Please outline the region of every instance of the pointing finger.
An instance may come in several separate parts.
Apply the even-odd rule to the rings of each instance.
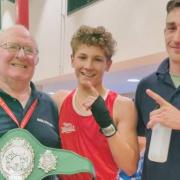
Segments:
[[[85,85],[88,89],[89,95],[96,97],[100,95],[99,94],[98,92],[94,87],[90,81],[87,81],[85,84]]]
[[[147,89],[146,92],[149,97],[150,97],[157,103],[161,106],[165,106],[170,104],[169,103],[159,95],[151,90],[149,89]]]

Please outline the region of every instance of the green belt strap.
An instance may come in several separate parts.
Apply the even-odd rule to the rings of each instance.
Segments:
[[[74,174],[82,172],[88,172],[92,174],[92,178],[95,179],[95,172],[92,163],[87,159],[73,152],[61,149],[50,148],[43,145],[34,137],[31,133],[24,129],[16,128],[9,131],[0,138],[0,180],[6,179],[11,180],[40,180],[45,177],[50,175],[61,174]]]

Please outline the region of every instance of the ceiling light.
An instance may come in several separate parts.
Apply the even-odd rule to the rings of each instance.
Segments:
[[[55,92],[48,92],[49,95],[51,95],[55,94]]]
[[[141,81],[139,79],[131,78],[133,79],[129,79],[126,81],[131,82],[135,83]]]

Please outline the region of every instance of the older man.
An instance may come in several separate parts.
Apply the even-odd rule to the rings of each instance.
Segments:
[[[38,62],[38,49],[36,44],[29,32],[24,26],[18,25],[17,25],[5,30],[0,33],[0,107],[0,137],[9,130],[15,128],[24,128],[31,132],[41,143],[49,147],[54,147],[58,148],[60,145],[60,141],[58,135],[57,124],[58,114],[57,109],[50,97],[43,93],[38,91],[35,87],[31,80]],[[56,178],[51,176],[46,179],[52,179]]]

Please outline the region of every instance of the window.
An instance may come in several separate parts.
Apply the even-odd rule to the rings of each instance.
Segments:
[[[68,14],[70,14],[80,9],[93,3],[99,0],[68,0],[68,6],[67,10]]]
[[[0,0],[0,30],[2,27],[2,13],[3,11],[2,6],[3,0]],[[15,3],[15,0],[8,0],[9,2],[14,3]]]

